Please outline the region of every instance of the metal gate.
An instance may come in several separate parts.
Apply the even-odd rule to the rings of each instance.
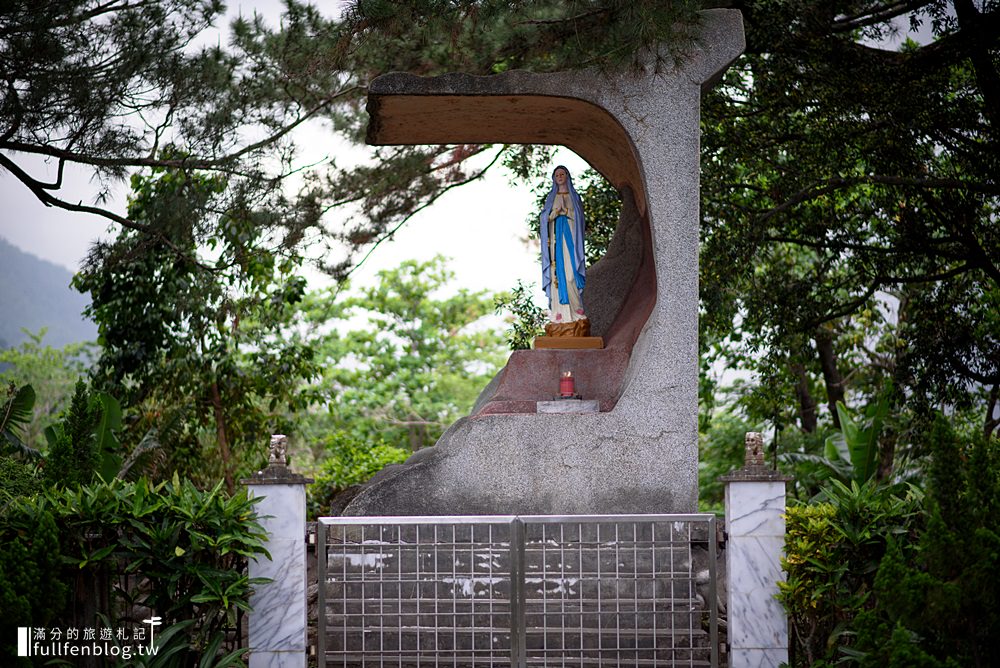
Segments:
[[[318,519],[317,543],[319,590],[317,650],[319,666],[659,666],[719,666],[716,591],[716,518],[712,514],[676,515],[383,517],[335,517]]]

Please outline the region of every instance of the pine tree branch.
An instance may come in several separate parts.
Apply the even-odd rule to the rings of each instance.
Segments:
[[[598,8],[589,11],[583,12],[574,16],[555,19],[546,19],[524,20],[516,22],[514,25],[559,25],[569,23],[573,23],[600,14],[607,14],[609,10],[606,8]]]
[[[46,205],[74,212],[90,213],[105,218],[126,228],[154,236],[165,244],[180,257],[186,256],[180,248],[163,234],[148,225],[141,224],[103,208],[65,201],[52,195],[45,190],[53,185],[43,183],[30,176],[6,156],[0,153],[0,167],[4,167],[29,188],[39,201]],[[214,272],[218,270],[197,260],[196,265],[206,271]]]
[[[878,289],[878,284],[873,282],[865,291],[861,296],[845,304],[839,309],[829,311],[825,314],[812,319],[806,322],[801,329],[807,332],[812,331],[826,323],[849,315],[868,302]]]
[[[455,188],[479,179],[494,165],[508,148],[505,144],[493,158],[482,170],[463,180],[448,185],[437,192],[425,202],[408,214],[396,225],[377,239],[361,260],[357,263],[344,275],[345,279],[361,267],[379,245],[391,237],[416,214],[432,205],[438,199],[447,192]]]
[[[971,369],[965,361],[959,358],[955,358],[954,362],[966,377],[984,385],[994,385],[1000,383],[1000,372],[989,374],[979,372]]]
[[[108,158],[74,151],[43,144],[34,144],[10,140],[0,141],[0,149],[52,157],[71,162],[98,167],[160,167],[180,169],[196,169],[210,171],[229,171],[228,167],[234,162],[247,154],[275,143],[306,121],[314,117],[336,99],[355,92],[367,90],[367,86],[357,85],[338,92],[323,99],[306,112],[271,135],[231,153],[218,158],[204,159],[187,158],[175,159],[167,159],[139,156],[116,158]]]
[[[849,32],[876,24],[886,22],[904,14],[908,13],[928,4],[927,0],[909,0],[895,2],[889,5],[874,10],[870,10],[835,20],[831,26],[831,31],[835,33],[844,32]]]
[[[820,250],[829,250],[840,251],[847,250],[868,253],[876,253],[884,255],[907,255],[914,254],[914,251],[885,246],[879,246],[857,243],[842,242],[829,240],[819,241],[807,238],[786,236],[764,236],[760,240],[771,243],[785,243]],[[940,246],[946,244],[962,244],[962,240],[952,237],[938,238],[922,241],[928,246]],[[956,254],[950,254],[949,258],[962,257]],[[944,256],[944,252],[938,251],[938,256]],[[916,255],[924,255],[919,251]]]
[[[150,234],[153,230],[148,226],[137,223],[129,219],[102,208],[85,205],[79,203],[75,204],[55,197],[45,190],[51,185],[37,181],[25,172],[15,163],[0,152],[0,165],[9,171],[19,180],[26,185],[41,202],[47,206],[52,206],[70,211],[89,213],[100,216],[117,223],[126,228]]]

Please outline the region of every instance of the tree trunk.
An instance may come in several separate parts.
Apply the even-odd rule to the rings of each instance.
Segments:
[[[804,433],[814,433],[817,428],[817,408],[815,400],[811,395],[809,388],[808,377],[806,373],[804,365],[800,363],[792,363],[792,369],[797,379],[795,387],[795,391],[799,404],[800,427]]]
[[[996,417],[996,410],[1000,396],[1000,384],[994,384],[989,394],[989,398],[984,423],[984,437],[987,439],[991,438],[993,434],[1000,425],[1000,417]]]
[[[425,437],[426,425],[415,421],[411,421],[408,426],[408,432],[411,451],[415,452],[423,447]]]
[[[892,384],[892,391],[888,398],[888,407],[887,418],[883,426],[879,441],[879,461],[876,473],[876,480],[881,482],[890,480],[894,470],[894,461],[895,451],[899,435],[897,424],[890,418],[897,414],[897,409],[905,399],[904,390],[907,379],[904,375],[908,366],[903,358],[907,352],[905,347],[895,346],[890,369]],[[897,309],[897,332],[902,331],[907,317],[908,296],[905,285],[902,290],[895,295],[899,301]]]
[[[217,381],[213,381],[211,386],[212,400],[217,430],[217,439],[220,453],[223,463],[225,483],[228,492],[231,496],[235,491],[235,487],[232,469],[232,459],[226,433],[226,427],[221,398]]]
[[[988,46],[984,43],[988,39],[983,33],[981,26],[983,17],[972,0],[954,0],[953,5],[961,32],[968,36],[968,42],[971,46],[970,60],[972,64],[978,86],[984,102],[983,112],[989,121],[994,142],[1000,142],[1000,76],[996,69]]]
[[[834,427],[840,429],[840,422],[836,407],[838,402],[844,402],[845,396],[844,380],[837,367],[837,360],[834,348],[834,340],[832,332],[824,328],[816,331],[815,342],[824,379],[828,400],[828,404]]]

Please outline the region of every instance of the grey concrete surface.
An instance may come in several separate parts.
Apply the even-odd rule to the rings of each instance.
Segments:
[[[539,414],[480,415],[456,421],[435,446],[416,454],[408,463],[377,476],[345,509],[346,515],[670,513],[695,511],[697,502],[697,458],[699,169],[700,94],[744,49],[742,18],[737,10],[702,11],[701,36],[680,61],[666,71],[612,75],[590,70],[544,74],[512,72],[487,78],[453,74],[427,80],[406,74],[389,74],[371,82],[369,141],[376,144],[491,142],[560,143],[576,151],[620,189],[634,192],[639,216],[648,227],[655,264],[656,302],[632,350],[621,396],[610,412],[579,415]]]

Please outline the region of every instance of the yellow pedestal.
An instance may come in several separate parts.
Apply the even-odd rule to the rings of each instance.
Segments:
[[[565,350],[584,349],[602,349],[604,345],[603,337],[556,337],[540,336],[535,338],[534,343],[534,349],[561,349]]]

